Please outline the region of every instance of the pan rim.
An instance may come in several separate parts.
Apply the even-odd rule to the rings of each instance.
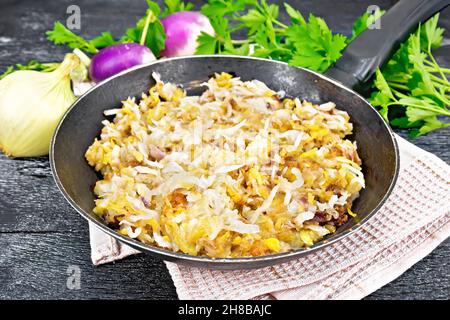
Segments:
[[[375,208],[370,211],[361,221],[357,222],[354,226],[343,231],[333,239],[328,239],[322,240],[308,248],[301,248],[286,252],[255,257],[225,258],[213,258],[205,256],[195,256],[179,252],[175,252],[167,250],[154,246],[146,244],[137,240],[126,237],[96,219],[90,214],[83,209],[72,199],[60,180],[55,163],[55,146],[59,131],[68,114],[74,109],[83,98],[91,92],[111,81],[117,78],[137,70],[169,61],[192,59],[211,58],[218,59],[225,58],[251,60],[255,60],[285,65],[289,65],[284,62],[268,59],[254,57],[231,55],[191,55],[157,60],[130,68],[100,82],[91,88],[78,98],[64,114],[58,124],[51,141],[49,155],[51,171],[55,182],[59,190],[72,207],[82,216],[88,221],[93,223],[104,232],[118,240],[144,252],[157,255],[164,259],[176,260],[176,262],[194,265],[200,265],[220,269],[221,267],[230,269],[247,268],[257,268],[274,264],[281,260],[286,260],[319,250],[348,236],[360,228],[370,220],[380,209],[385,203],[391,194],[398,178],[399,172],[400,157],[398,145],[394,132],[372,105],[361,95],[338,81],[322,74],[300,67],[289,66],[289,67],[301,69],[335,85],[341,89],[349,92],[363,101],[379,118],[382,122],[390,137],[394,148],[395,162],[394,173],[388,189]]]

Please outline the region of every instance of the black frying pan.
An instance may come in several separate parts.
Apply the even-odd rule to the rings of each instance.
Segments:
[[[162,60],[133,68],[100,83],[76,101],[62,119],[53,138],[50,154],[51,166],[56,183],[66,199],[81,215],[115,238],[141,251],[157,255],[165,260],[204,267],[225,269],[262,267],[295,258],[317,250],[343,238],[368,221],[384,203],[392,190],[399,171],[399,154],[393,133],[374,108],[361,96],[351,89],[363,90],[363,84],[372,77],[376,69],[419,22],[425,20],[449,4],[450,0],[401,0],[381,18],[381,30],[368,30],[349,45],[335,67],[324,76],[305,69],[292,67],[284,63],[269,60],[234,56],[193,56]],[[340,108],[348,112],[354,125],[353,139],[357,142],[367,186],[353,205],[358,217],[350,220],[333,234],[309,248],[260,257],[214,259],[177,253],[148,245],[121,235],[109,227],[92,212],[95,197],[91,189],[99,177],[86,161],[84,155],[88,147],[100,133],[104,110],[119,107],[122,100],[130,96],[139,97],[153,85],[152,72],[158,72],[164,81],[183,85],[190,94],[198,94],[205,90],[198,86],[216,72],[229,72],[239,76],[244,80],[258,79],[276,91],[283,90],[289,95],[317,103],[332,101]]]

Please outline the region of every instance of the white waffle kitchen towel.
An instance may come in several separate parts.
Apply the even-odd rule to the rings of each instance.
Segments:
[[[450,166],[435,156],[396,136],[399,145],[401,162],[399,178],[393,192],[381,210],[362,227],[347,237],[327,247],[295,260],[274,266],[251,270],[218,271],[185,266],[166,262],[167,267],[172,277],[180,299],[361,299],[399,276],[414,264],[426,256],[450,235]],[[119,242],[101,231],[93,225],[90,225],[90,237],[92,260],[95,265],[111,262],[139,252]]]

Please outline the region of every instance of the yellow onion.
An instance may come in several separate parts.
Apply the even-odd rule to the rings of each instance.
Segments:
[[[67,54],[64,60],[57,69],[49,73],[25,70],[12,73],[0,81],[0,148],[7,156],[21,157],[42,156],[48,154],[50,141],[57,125],[64,113],[76,99],[71,87],[70,73],[80,65],[80,59],[74,54]]]

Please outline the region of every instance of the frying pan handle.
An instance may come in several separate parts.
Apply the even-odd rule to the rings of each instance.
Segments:
[[[360,92],[364,90],[364,84],[370,80],[377,70],[409,35],[412,30],[417,26],[419,22],[424,22],[433,15],[450,4],[450,0],[400,0],[386,13],[380,19],[380,28],[368,29],[348,45],[344,51],[342,57],[336,62],[335,66],[327,71],[327,75]]]

